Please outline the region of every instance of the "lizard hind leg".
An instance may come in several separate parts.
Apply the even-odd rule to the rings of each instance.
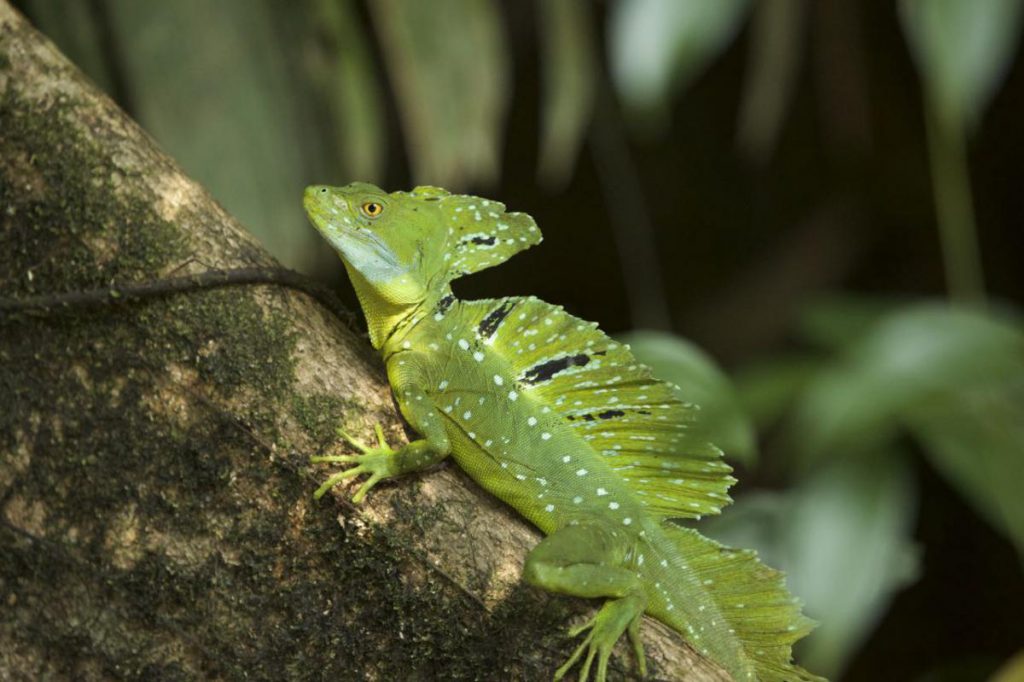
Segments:
[[[524,573],[527,582],[553,592],[588,598],[610,598],[587,623],[569,630],[571,638],[587,631],[586,637],[563,666],[556,671],[554,680],[561,680],[586,653],[579,675],[580,682],[588,681],[593,662],[597,661],[596,682],[605,682],[608,664],[614,646],[624,633],[630,637],[642,677],[646,674],[646,666],[639,634],[639,625],[646,606],[646,597],[639,574],[628,566],[627,555],[631,538],[621,531],[597,521],[563,527],[543,540],[527,557]]]

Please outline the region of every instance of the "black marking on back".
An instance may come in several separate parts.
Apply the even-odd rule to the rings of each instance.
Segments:
[[[502,305],[488,313],[478,325],[478,332],[481,337],[488,338],[492,336],[511,310],[513,306],[513,302],[505,301]]]
[[[597,417],[601,419],[609,419],[624,416],[625,412],[621,410],[616,410],[608,410],[598,413]]]
[[[522,381],[529,384],[535,384],[547,381],[554,377],[558,373],[574,366],[584,366],[590,361],[590,357],[583,353],[580,354],[565,356],[544,362],[536,365],[523,373]]]
[[[469,241],[472,243],[478,245],[482,245],[493,246],[496,242],[496,238],[493,236],[475,236]]]
[[[451,306],[455,300],[454,294],[449,294],[439,300],[435,310],[437,314],[442,314],[446,313]]]

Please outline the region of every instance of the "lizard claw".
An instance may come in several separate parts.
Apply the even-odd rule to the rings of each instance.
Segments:
[[[367,453],[374,449],[389,449],[389,447],[381,424],[377,422],[374,427],[377,438],[377,444],[376,448],[365,445],[362,441],[354,437],[340,427],[336,430],[337,434],[347,443],[356,449],[361,453]]]
[[[395,451],[390,448],[386,440],[382,427],[379,423],[374,426],[378,444],[375,448],[366,445],[340,428],[336,431],[347,443],[360,453],[355,455],[323,455],[311,457],[313,463],[330,463],[357,464],[354,467],[337,472],[328,477],[314,493],[314,499],[320,499],[332,488],[345,480],[366,474],[370,475],[360,486],[352,497],[354,503],[361,503],[366,495],[379,481],[394,475],[394,459]]]
[[[561,680],[585,653],[587,654],[582,665],[578,678],[579,682],[587,682],[590,678],[591,668],[596,657],[597,663],[595,682],[606,682],[608,663],[614,646],[623,633],[628,633],[638,660],[641,678],[646,675],[646,664],[642,646],[639,636],[639,625],[644,609],[643,598],[638,595],[632,595],[607,602],[596,615],[583,625],[572,628],[568,634],[574,637],[589,629],[587,636],[570,657],[555,673],[554,681]]]

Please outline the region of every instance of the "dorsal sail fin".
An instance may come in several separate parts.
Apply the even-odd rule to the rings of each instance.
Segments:
[[[505,205],[500,202],[468,195],[454,195],[441,188],[420,185],[408,194],[421,200],[437,202],[450,231],[445,257],[449,262],[450,280],[502,263],[517,253],[541,242],[542,236],[533,219],[525,213],[507,212]]]
[[[493,346],[513,366],[518,391],[530,394],[563,418],[618,473],[652,514],[661,518],[694,518],[718,512],[731,501],[726,492],[735,480],[719,449],[690,431],[699,409],[678,399],[670,385],[653,377],[649,369],[635,360],[628,348],[605,335],[593,324],[570,315],[562,309],[532,297],[465,302],[464,308],[483,343]]]

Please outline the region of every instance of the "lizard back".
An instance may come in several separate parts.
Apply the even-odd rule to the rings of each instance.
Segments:
[[[690,518],[716,513],[729,501],[727,489],[734,481],[719,449],[690,432],[696,408],[681,401],[670,385],[654,378],[647,367],[637,362],[626,347],[603,334],[596,326],[534,297],[514,297],[458,303],[448,298],[408,331],[414,347],[430,349],[434,377],[428,389],[457,434],[483,452],[456,454],[460,464],[486,487],[547,530],[551,525],[543,510],[554,504],[552,483],[557,481],[558,497],[569,499],[568,515],[597,504],[604,508],[617,501],[625,514],[627,501],[655,518]],[[523,483],[540,480],[549,490],[545,497],[523,500]],[[504,475],[521,476],[509,491],[492,489]],[[610,500],[612,490],[621,491],[622,500]]]

